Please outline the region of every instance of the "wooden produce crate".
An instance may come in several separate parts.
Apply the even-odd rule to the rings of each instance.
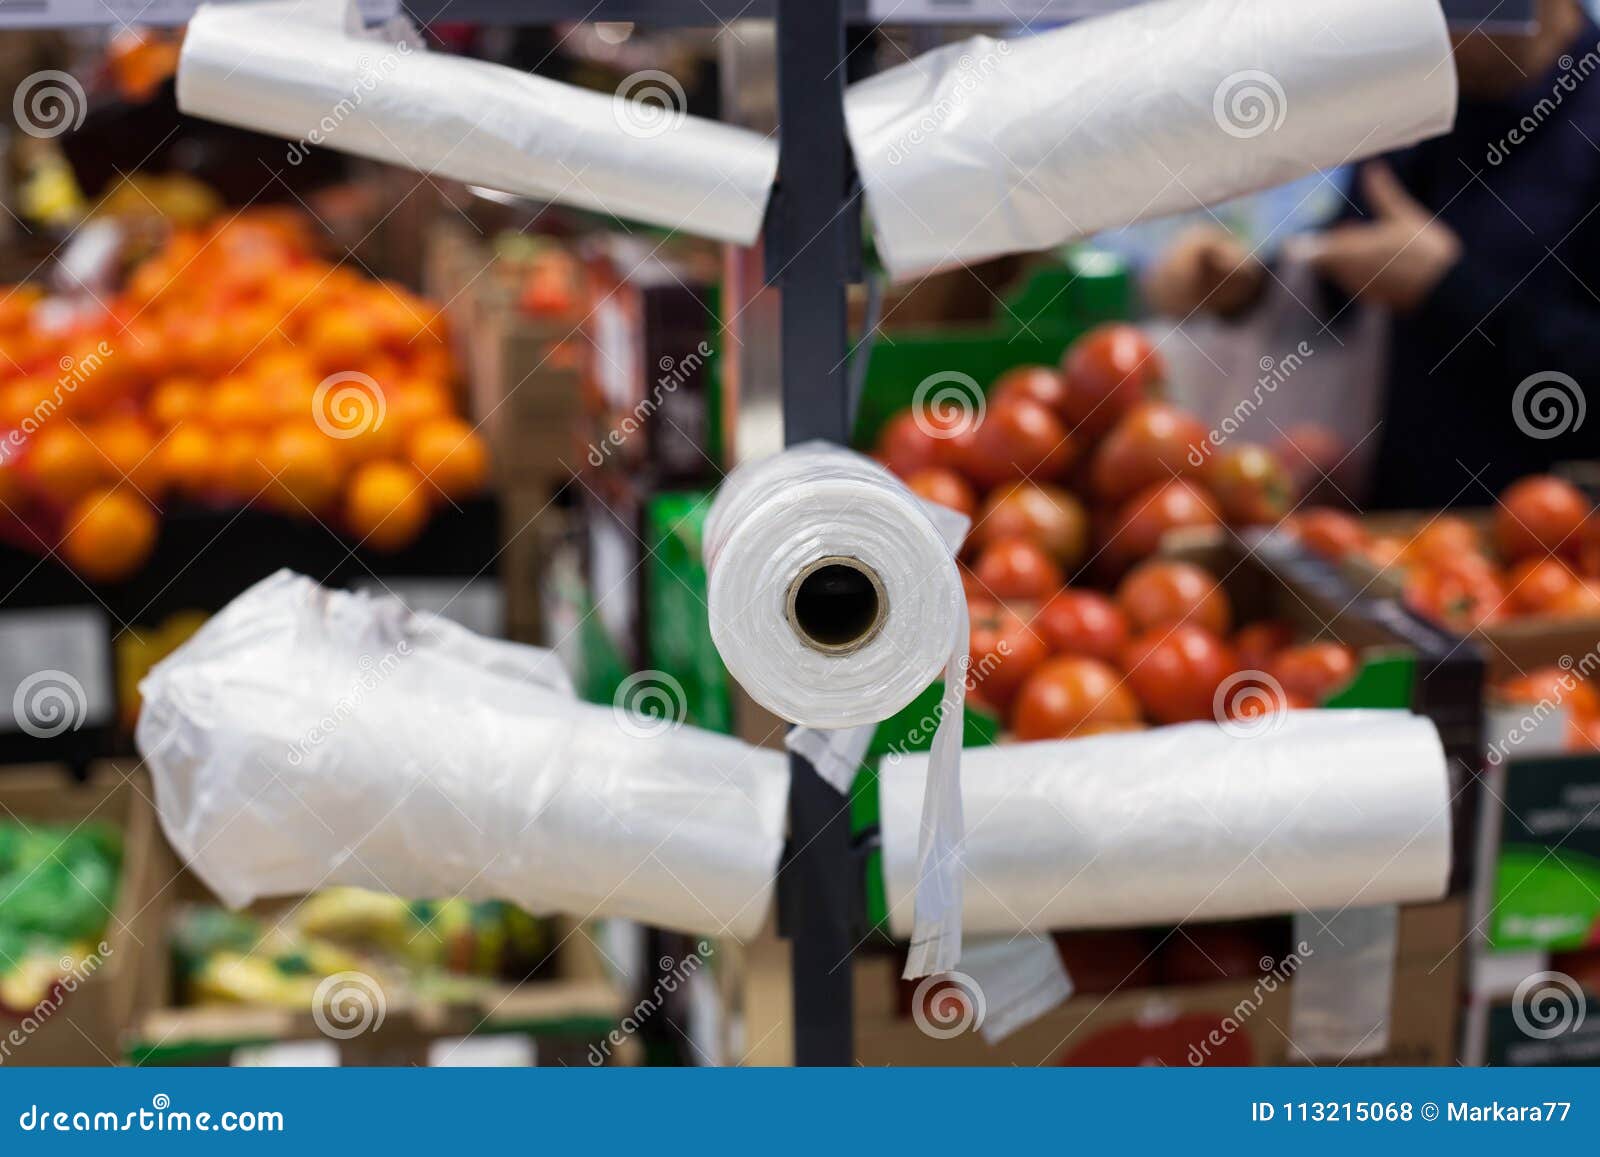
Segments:
[[[147,774],[133,766],[106,762],[93,765],[86,781],[76,780],[64,767],[49,766],[9,769],[0,777],[0,816],[15,823],[74,826],[98,820],[119,827],[124,838],[118,890],[101,941],[87,961],[39,1005],[0,1025],[0,1065],[103,1065],[117,1062],[122,1034],[159,1000],[146,961],[161,950],[159,941],[171,900],[171,863],[151,800],[153,791]]]
[[[365,975],[347,981],[351,1018],[342,1022],[317,1010],[227,1004],[180,1006],[174,1000],[175,981],[172,958],[165,945],[150,957],[151,984],[164,998],[138,1021],[125,1043],[127,1060],[138,1065],[218,1065],[262,1063],[262,1056],[283,1055],[286,1063],[305,1063],[305,1057],[332,1056],[342,1065],[424,1065],[462,1039],[519,1038],[532,1041],[539,1064],[590,1064],[598,1054],[611,1064],[630,1063],[636,1053],[626,1044],[599,1054],[594,1047],[622,1020],[624,1009],[620,987],[583,924],[555,921],[556,944],[538,977],[516,984],[498,982],[475,985],[471,996],[448,1000],[418,998],[401,1001],[376,996],[382,987]],[[208,896],[203,886],[186,874],[189,896]],[[262,904],[263,910],[283,910],[283,905]]]

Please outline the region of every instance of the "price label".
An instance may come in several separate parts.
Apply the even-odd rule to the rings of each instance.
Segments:
[[[110,722],[114,711],[108,618],[96,607],[58,607],[0,612],[0,733],[25,733],[42,739]]]

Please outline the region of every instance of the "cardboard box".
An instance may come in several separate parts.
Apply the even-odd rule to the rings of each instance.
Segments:
[[[513,640],[541,646],[544,641],[543,587],[549,564],[564,537],[570,533],[570,510],[557,504],[555,494],[542,486],[514,486],[501,491],[501,551],[497,565],[505,595],[507,634]]]
[[[416,999],[404,1003],[384,1001],[381,1015],[364,1013],[360,1027],[336,1022],[333,1033],[323,1031],[313,1010],[241,1005],[178,1006],[174,1001],[176,985],[165,922],[160,926],[162,943],[147,956],[147,986],[161,997],[139,1020],[124,1041],[126,1060],[137,1065],[220,1065],[259,1062],[260,1049],[289,1055],[285,1063],[306,1063],[304,1056],[336,1057],[340,1065],[426,1065],[439,1043],[481,1037],[532,1038],[540,1064],[594,1063],[588,1049],[619,1023],[625,1010],[619,985],[581,923],[556,921],[556,945],[548,966],[539,977],[519,984],[485,983],[469,997],[451,1001]],[[182,891],[194,901],[216,902],[198,881],[186,872]],[[603,1058],[609,1063],[630,1063],[635,1055],[629,1048],[612,1048]],[[262,904],[263,912],[283,909],[282,902]]]
[[[469,412],[489,443],[497,476],[507,485],[545,485],[553,488],[582,468],[590,453],[579,330],[576,323],[535,322],[507,304],[484,301],[489,291],[476,289],[477,303],[472,311],[471,348],[468,364]]]
[[[1568,656],[1575,660],[1600,648],[1600,618],[1524,616],[1481,627],[1468,636],[1481,644],[1491,682],[1511,678],[1539,666],[1555,663]],[[1340,568],[1354,589],[1363,589],[1375,595],[1399,599],[1404,578],[1398,567],[1381,570],[1368,559],[1353,556],[1342,563]],[[1411,539],[1419,529],[1438,516],[1437,512],[1416,511],[1412,512],[1388,512],[1366,516],[1360,521],[1373,534]],[[1470,522],[1490,541],[1494,513],[1488,509],[1450,510],[1450,515]],[[1600,655],[1590,661],[1600,671]]]
[[[86,782],[76,781],[64,768],[52,766],[7,769],[0,777],[0,814],[14,820],[71,826],[94,820],[119,826],[124,839],[118,893],[103,934],[104,953],[96,952],[92,972],[85,964],[71,991],[63,991],[13,1023],[0,1026],[0,1063],[12,1065],[106,1065],[118,1061],[122,1034],[160,998],[145,962],[160,951],[156,931],[164,927],[172,895],[173,863],[159,829],[148,776],[133,764],[95,763]]]
[[[907,1066],[1218,1064],[1263,1066],[1307,1063],[1295,1054],[1290,1038],[1293,977],[1269,987],[1263,977],[1205,985],[1121,989],[1110,994],[1081,993],[994,1045],[973,1030],[938,1038],[922,1030],[900,1000],[901,953],[864,950],[854,960],[855,1064]],[[1462,1001],[1464,902],[1453,900],[1402,908],[1388,1047],[1380,1057],[1349,1064],[1434,1066],[1456,1064]],[[723,983],[728,998],[738,1001],[737,1036],[732,1055],[751,1065],[793,1064],[793,1016],[789,945],[771,935],[726,956],[737,967]]]
[[[1499,702],[1492,685],[1543,667],[1559,666],[1575,680],[1600,675],[1600,619],[1530,616],[1484,626],[1466,637],[1484,659],[1487,679],[1483,767],[1487,800],[1476,822],[1476,861],[1483,930],[1492,951],[1563,950],[1600,942],[1600,821],[1594,809],[1600,801],[1600,755],[1569,751],[1566,741],[1568,706],[1553,701],[1530,707]],[[1366,559],[1348,559],[1339,567],[1349,583],[1398,598],[1403,578],[1397,570],[1380,571]],[[1410,538],[1435,515],[1429,512],[1398,512],[1367,516],[1362,522],[1372,533]],[[1450,511],[1489,535],[1494,516],[1491,510]]]

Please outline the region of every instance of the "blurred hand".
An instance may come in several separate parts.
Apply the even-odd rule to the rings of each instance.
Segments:
[[[1184,232],[1147,272],[1144,287],[1147,301],[1157,312],[1181,318],[1200,310],[1227,315],[1237,313],[1253,304],[1259,295],[1265,276],[1264,268],[1234,236],[1219,227],[1201,225]]]
[[[1359,176],[1371,216],[1369,220],[1338,225],[1306,241],[1306,252],[1317,271],[1353,297],[1402,312],[1418,308],[1461,257],[1462,245],[1457,235],[1410,195],[1387,165],[1376,161],[1363,167]]]

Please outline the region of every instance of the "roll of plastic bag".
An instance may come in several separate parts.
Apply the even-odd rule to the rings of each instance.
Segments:
[[[172,844],[204,882],[231,905],[343,883],[411,896],[507,899],[536,912],[623,916],[696,934],[754,936],[766,920],[785,829],[788,775],[783,757],[710,732],[578,702],[550,652],[483,639],[437,616],[410,613],[397,601],[328,590],[284,570],[243,593],[144,678],[136,742],[153,775],[160,819]]]
[[[1403,711],[1290,711],[1263,733],[1237,734],[1211,723],[1184,724],[1145,732],[967,750],[965,754],[965,929],[971,935],[1222,919],[1432,900],[1445,894],[1450,864],[1450,799],[1445,756],[1432,723]],[[879,773],[884,868],[891,930],[904,937],[910,931],[925,756],[886,759]]]
[[[187,27],[177,78],[177,104],[188,114],[287,138],[293,151],[319,145],[436,175],[742,244],[752,243],[760,229],[777,164],[776,144],[759,134],[684,114],[682,86],[664,71],[636,72],[615,95],[598,93],[494,64],[427,51],[393,32],[365,33],[355,4],[340,0],[274,0],[201,6]]]
[[[1207,205],[1410,144],[1452,128],[1458,91],[1445,20],[1436,0],[1162,0],[1011,42],[978,37],[950,45],[851,86],[845,99],[848,130],[884,266],[897,278],[1007,253],[1036,250],[1143,219]]]
[[[708,604],[712,638],[728,669],[757,702],[785,720],[819,729],[851,729],[876,724],[903,708],[942,674],[945,681],[941,717],[925,767],[927,790],[919,808],[916,916],[907,976],[953,969],[960,952],[960,750],[968,633],[966,604],[953,553],[966,526],[960,515],[934,513],[881,465],[853,452],[815,441],[738,469],[725,478],[706,521],[703,550],[708,573]]]

